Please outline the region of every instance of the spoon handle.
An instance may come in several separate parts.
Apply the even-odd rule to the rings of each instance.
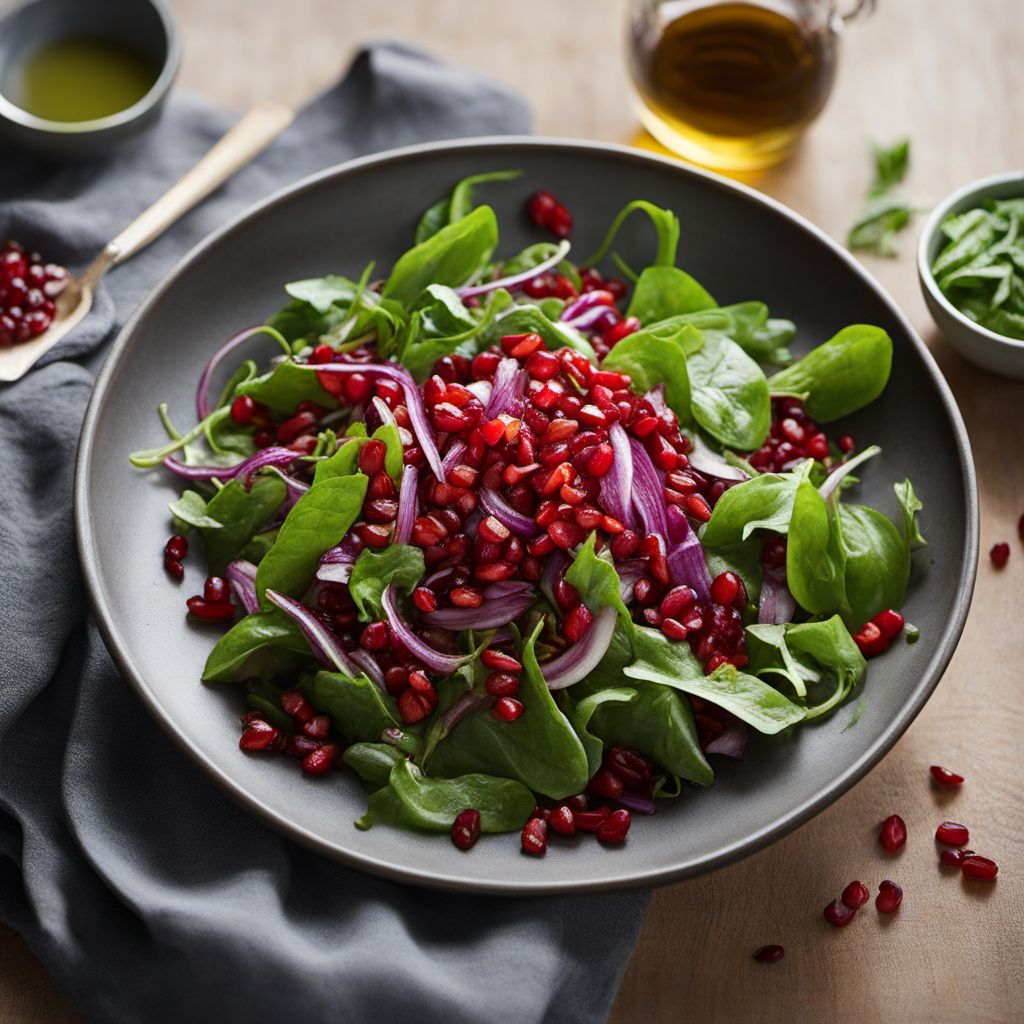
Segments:
[[[180,179],[165,193],[118,234],[105,249],[106,263],[104,270],[125,260],[149,244],[182,216],[247,164],[286,129],[295,115],[284,105],[272,102],[263,102],[255,106],[237,123]]]

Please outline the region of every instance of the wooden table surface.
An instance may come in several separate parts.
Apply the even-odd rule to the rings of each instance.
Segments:
[[[1024,633],[1017,604],[1024,584],[1024,546],[1016,538],[1016,521],[1024,510],[1024,386],[972,368],[945,345],[926,313],[915,278],[913,229],[903,237],[899,259],[866,261],[925,337],[954,390],[970,432],[980,487],[982,560],[973,607],[956,655],[933,699],[884,762],[826,812],[767,850],[709,876],[657,891],[612,1014],[613,1024],[684,1022],[1000,1022],[1024,1019],[1024,798],[1022,749]],[[173,0],[186,38],[181,84],[238,107],[265,96],[296,103],[332,81],[359,43],[384,36],[404,38],[444,58],[488,72],[529,97],[538,133],[630,142],[637,131],[622,55],[624,4],[610,0],[429,0],[388,5],[377,0]],[[790,163],[752,182],[841,239],[869,178],[866,141],[913,137],[913,166],[906,188],[925,204],[982,175],[1024,167],[1024,13],[1018,0],[881,0],[876,17],[847,31],[838,83],[828,108]],[[0,927],[0,1020],[14,1024],[73,1019],[73,1011],[19,937]],[[931,831],[947,815],[971,824],[978,848],[998,859],[1002,871],[994,886],[968,885],[938,868]],[[853,877],[874,885],[884,876],[895,876],[907,894],[898,916],[882,921],[871,906],[845,931],[834,930],[821,919],[821,908]],[[894,811],[906,818],[912,839],[900,857],[883,861],[875,837],[878,821]],[[968,783],[956,794],[936,792],[927,782],[927,765],[938,762],[967,773]],[[774,967],[752,963],[749,952],[767,941],[785,944],[786,959]],[[1001,539],[1012,543],[1010,565],[997,573],[984,554]]]

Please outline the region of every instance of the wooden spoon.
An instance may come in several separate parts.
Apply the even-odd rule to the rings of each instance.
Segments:
[[[0,349],[0,381],[14,381],[26,373],[42,355],[68,334],[87,314],[92,306],[96,286],[105,273],[142,249],[266,148],[294,120],[292,111],[278,103],[266,102],[254,107],[211,148],[194,167],[114,238],[79,277],[71,276],[57,299],[54,321],[45,332],[32,340]]]

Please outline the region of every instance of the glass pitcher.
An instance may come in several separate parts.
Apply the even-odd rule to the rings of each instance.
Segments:
[[[836,0],[631,0],[631,72],[638,94],[642,123],[660,143],[686,159],[723,171],[745,171],[766,168],[786,158],[804,130],[825,106],[834,81],[839,37],[844,23],[874,9],[874,0],[853,0],[844,11]]]

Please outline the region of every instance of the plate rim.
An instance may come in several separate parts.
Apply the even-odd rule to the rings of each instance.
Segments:
[[[354,158],[298,180],[257,201],[191,247],[153,287],[121,327],[106,356],[93,387],[80,433],[75,470],[73,501],[78,554],[90,604],[102,638],[117,667],[166,734],[228,794],[281,833],[326,856],[381,877],[434,889],[508,896],[532,896],[609,892],[666,885],[710,872],[756,852],[809,821],[854,786],[890,751],[930,698],[943,675],[962,635],[975,586],[979,545],[979,515],[976,473],[965,423],[947,381],[914,326],[881,284],[850,254],[820,228],[779,201],[744,184],[666,156],[615,143],[542,136],[492,135],[414,144]],[[477,149],[484,156],[526,149],[597,153],[634,163],[652,164],[721,191],[735,193],[785,219],[834,253],[879,299],[906,334],[923,363],[951,425],[965,490],[965,556],[957,581],[951,619],[909,699],[860,758],[809,799],[742,839],[689,860],[652,870],[622,870],[581,879],[509,883],[498,878],[484,880],[455,873],[439,877],[423,869],[395,864],[336,845],[280,814],[207,758],[166,710],[133,663],[127,644],[121,639],[100,587],[99,560],[88,499],[95,435],[109,383],[139,324],[192,263],[224,238],[263,216],[266,212],[325,182],[376,165],[407,162],[438,151]]]

